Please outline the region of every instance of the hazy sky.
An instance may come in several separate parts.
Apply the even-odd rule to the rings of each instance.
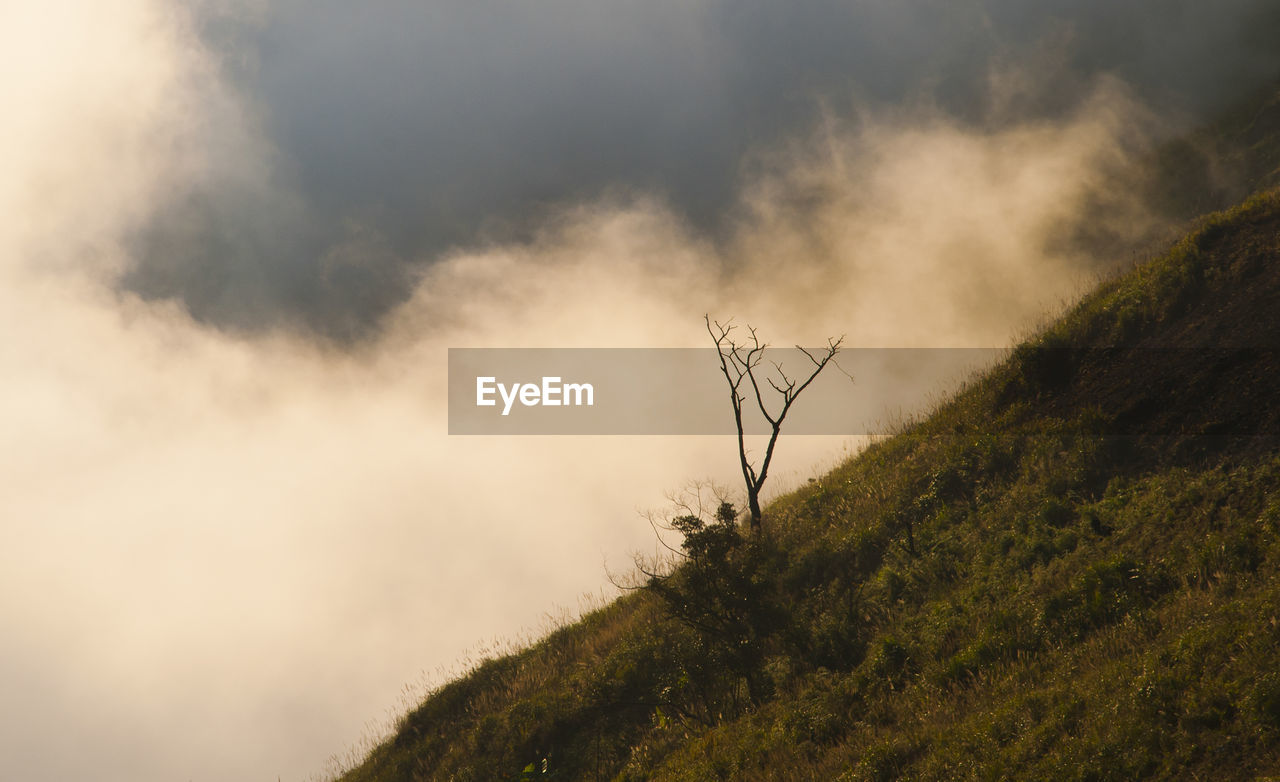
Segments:
[[[1,752],[8,775],[25,780],[306,779],[385,719],[404,683],[457,668],[466,651],[514,634],[605,584],[604,570],[653,542],[638,513],[692,478],[734,479],[733,443],[718,438],[449,438],[445,433],[445,356],[449,346],[702,346],[702,313],[738,315],[778,342],[813,342],[841,332],[856,346],[1008,345],[1110,263],[1062,240],[1084,211],[1120,239],[1147,236],[1160,222],[1106,176],[1139,159],[1159,134],[1255,85],[1276,66],[1258,2],[1131,4],[1100,3],[570,2],[299,3],[49,0],[0,10],[0,384],[0,627]],[[780,444],[778,486],[800,482],[839,455],[839,442],[793,438]]]
[[[451,0],[360,3],[312,0],[206,7],[196,28],[269,149],[269,170],[223,172],[180,188],[133,236],[137,259],[124,283],[148,296],[180,296],[199,319],[255,329],[287,318],[341,339],[364,333],[392,306],[404,300],[408,280],[450,247],[525,238],[565,203],[636,191],[664,199],[692,227],[722,240],[758,154],[809,130],[818,119],[908,103],[936,105],[953,116],[988,128],[1072,111],[1093,88],[1098,74],[1116,75],[1164,111],[1218,107],[1275,72],[1279,11],[1257,0],[1128,2],[797,0],[786,4],[756,0]],[[359,262],[329,254],[354,239],[363,243]],[[237,157],[244,151],[218,138]]]

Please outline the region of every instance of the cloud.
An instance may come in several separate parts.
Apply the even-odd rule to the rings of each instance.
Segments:
[[[449,439],[444,409],[446,349],[464,346],[702,346],[701,314],[738,315],[781,344],[846,333],[852,345],[1005,345],[1088,279],[1099,262],[1062,228],[1095,207],[1112,171],[1143,151],[1152,114],[1130,89],[1111,79],[1089,79],[1078,100],[1052,115],[1016,112],[989,127],[925,100],[773,123],[757,148],[751,129],[727,133],[740,116],[769,115],[802,80],[844,68],[811,51],[798,77],[767,60],[820,34],[835,6],[813,5],[785,18],[763,6],[627,4],[613,15],[564,2],[504,6],[448,3],[354,15],[332,4],[303,21],[299,5],[204,5],[195,17],[159,0],[121,0],[108,10],[86,0],[60,0],[18,10],[3,32],[0,206],[0,515],[7,544],[0,549],[1,689],[10,695],[0,741],[11,774],[28,780],[302,777],[351,740],[421,671],[449,666],[478,641],[514,632],[603,584],[603,559],[616,567],[653,540],[635,511],[692,477],[734,482],[733,448],[719,438]],[[461,203],[461,225],[488,211],[505,219],[551,194],[521,232],[443,249],[406,232],[420,207],[428,228]],[[835,453],[838,443],[794,438],[781,443],[777,489]],[[1118,235],[1146,235],[1155,219],[1119,192],[1107,204]],[[870,3],[864,39],[886,29],[931,39],[915,18]],[[715,232],[687,205],[702,194],[726,215]],[[421,65],[433,99],[400,100]],[[710,33],[765,46],[759,62]],[[492,130],[453,154],[443,151],[478,128]],[[418,132],[439,115],[439,139]],[[314,329],[360,340],[317,340]]]
[[[244,147],[245,119],[217,124],[210,146],[220,152],[206,176],[186,179],[132,236],[134,261],[121,283],[148,298],[179,298],[200,320],[233,329],[261,330],[287,324],[345,342],[376,333],[381,318],[408,296],[410,277],[454,248],[527,239],[560,208],[619,192],[660,199],[710,241],[724,238],[743,187],[742,159],[807,132],[824,115],[924,102],[959,123],[989,129],[1073,115],[1106,74],[1120,78],[1165,116],[1167,130],[1185,126],[1185,118],[1216,109],[1275,77],[1280,60],[1271,43],[1280,21],[1267,3],[1239,0],[1213,5],[1167,0],[1158,7],[1079,0],[1029,3],[993,0],[956,4],[806,0],[786,5],[718,0],[596,3],[568,0],[348,4],[329,0],[281,1],[257,6],[206,5],[197,29],[247,107],[259,149]]]

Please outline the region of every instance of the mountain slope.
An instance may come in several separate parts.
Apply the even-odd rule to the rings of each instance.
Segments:
[[[1280,240],[1280,196],[1273,190],[1206,219],[1166,254],[1104,284],[1049,328],[929,416],[767,509],[765,538],[754,540],[726,526],[686,527],[686,561],[675,574],[587,616],[520,653],[487,661],[434,693],[402,720],[396,733],[342,780],[665,779],[1241,778],[1280,773]],[[1274,89],[1198,134],[1166,145],[1150,163],[1152,203],[1174,222],[1280,182],[1280,93]]]
[[[985,777],[1119,779],[1139,777],[1234,778],[1280,773],[1280,337],[1280,197],[1271,192],[1209,219],[1168,254],[1108,283],[936,413],[769,507],[764,541],[741,541],[715,565],[712,580],[672,582],[737,621],[738,636],[680,621],[653,591],[636,592],[513,656],[490,660],[441,689],[403,719],[397,734],[343,780],[539,778],[542,766],[561,779],[856,779]]]

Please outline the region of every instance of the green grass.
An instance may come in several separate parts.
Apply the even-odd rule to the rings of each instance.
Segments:
[[[1108,281],[932,413],[766,508],[764,537],[716,536],[660,590],[638,590],[513,654],[487,660],[427,697],[343,782],[536,779],[544,758],[553,778],[590,780],[1171,779],[1255,779],[1280,776],[1280,309],[1280,197],[1274,190],[1207,217],[1164,255]],[[1237,168],[1245,188],[1280,183],[1280,94],[1269,94],[1249,111],[1161,152],[1156,180],[1179,215],[1231,194],[1202,182],[1211,157]]]
[[[513,780],[545,758],[558,779],[1024,779],[1251,778],[1280,772],[1280,439],[1219,432],[1224,420],[1271,426],[1280,398],[1266,379],[1280,373],[1266,350],[1225,369],[1194,347],[1280,345],[1280,324],[1265,303],[1280,301],[1280,197],[1267,193],[1209,219],[1165,256],[1108,283],[938,410],[767,509],[765,537],[718,563],[746,579],[688,583],[736,583],[751,602],[732,609],[748,624],[751,655],[728,648],[724,638],[679,621],[652,592],[638,591],[513,655],[488,661],[434,693],[402,720],[397,733],[342,780]],[[1181,348],[1118,362],[1105,346]],[[1165,399],[1169,389],[1196,389],[1201,376],[1218,378],[1214,393]]]

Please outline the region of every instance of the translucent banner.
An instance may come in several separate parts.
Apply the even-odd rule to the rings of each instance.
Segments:
[[[538,349],[450,349],[449,354],[449,432],[458,435],[695,435],[736,434],[729,384],[715,349]],[[792,435],[854,435],[886,432],[904,416],[925,408],[965,379],[1008,353],[997,349],[843,349],[796,399],[787,414],[783,431]],[[798,348],[769,348],[753,368],[760,401],[775,419],[785,402],[781,392],[791,380],[802,384],[816,367],[812,359]],[[767,434],[770,430],[748,376],[739,384],[745,430],[750,434]],[[826,353],[823,347],[808,352],[817,359]]]

